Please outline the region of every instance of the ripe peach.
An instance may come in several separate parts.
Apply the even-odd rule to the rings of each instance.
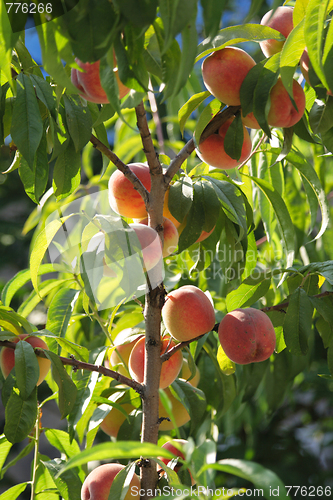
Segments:
[[[142,383],[144,380],[145,352],[145,339],[144,337],[138,341],[133,348],[129,360],[129,368],[131,376],[138,382]],[[178,375],[182,365],[183,356],[180,350],[179,350],[166,361],[165,360],[162,364],[160,379],[160,388],[164,389],[170,385],[175,380]],[[161,355],[165,352],[168,347],[168,345],[170,350],[175,344],[172,340],[169,346],[170,337],[163,337],[161,344]]]
[[[268,11],[263,17],[260,24],[263,25],[268,26],[278,31],[279,31],[286,39],[293,28],[293,8],[284,6],[279,6],[275,11],[273,15],[273,10]],[[263,53],[267,58],[281,51],[283,46],[285,42],[272,39],[268,39],[260,42],[259,43]]]
[[[297,109],[295,109],[289,95],[282,82],[281,78],[278,78],[277,82],[272,88],[270,94],[270,107],[267,119],[269,125],[275,127],[288,128],[296,124],[302,117],[305,111],[306,101],[305,95],[303,89],[295,79],[293,82],[293,94]]]
[[[244,136],[242,149],[241,152],[241,157],[237,160],[232,158],[225,152],[224,145],[224,140],[228,129],[234,118],[231,118],[220,127],[217,133],[212,134],[199,145],[199,149],[196,150],[197,154],[201,160],[213,167],[224,169],[231,169],[236,167],[242,163],[251,153],[252,145],[249,134],[244,125],[243,128],[243,132]]]
[[[183,361],[182,367],[178,377],[179,378],[186,381],[191,385],[196,388],[198,384],[200,379],[200,373],[198,368],[196,365],[195,375],[190,380],[191,374],[191,370],[190,370],[188,362],[186,358],[184,358]]]
[[[232,106],[236,106],[241,104],[240,99],[240,89],[244,79],[251,68],[256,64],[252,57],[246,52],[239,48],[229,46],[216,51],[204,59],[202,66],[202,70],[203,80],[206,87],[215,97],[225,104]]]
[[[165,194],[163,210],[163,216],[170,220],[175,226],[177,228],[181,225],[181,221],[180,223],[171,213],[168,206],[169,196],[170,189],[168,189]]]
[[[8,378],[7,377],[13,368],[15,364],[15,350],[8,347],[3,347],[0,354],[0,365],[4,378]],[[48,349],[47,345],[41,338],[34,336],[29,336],[26,334],[20,334],[12,341],[15,343],[19,342],[20,340],[24,340],[30,344],[34,348],[39,347],[37,348]],[[40,385],[45,378],[49,370],[52,362],[48,359],[38,356],[37,358],[39,366],[39,377],[37,385]]]
[[[177,427],[180,427],[184,425],[190,420],[190,416],[185,406],[177,399],[173,395],[168,387],[165,391],[171,403],[172,407],[172,413],[174,417],[175,421]],[[169,431],[175,428],[172,422],[168,420],[162,420],[159,426],[159,431]],[[160,398],[159,405],[159,417],[169,418],[165,408],[162,403]]]
[[[152,228],[143,224],[137,223],[139,224],[134,223],[129,225],[135,232],[140,244],[142,251],[142,256],[145,270],[149,271],[155,267],[162,258],[162,245],[161,240],[157,232]]]
[[[72,83],[78,88],[85,99],[89,101],[101,104],[105,104],[109,102],[106,93],[101,85],[99,71],[100,65],[100,61],[92,63],[87,62],[85,63],[81,62],[77,57],[76,61],[80,68],[85,70],[81,72],[74,68],[72,69],[71,76]],[[129,89],[123,85],[119,78],[117,69],[114,69],[119,91],[119,99],[123,98],[129,91]]]
[[[177,229],[174,224],[170,220],[163,216],[163,222],[164,238],[162,254],[163,258],[168,256],[175,252],[178,244],[179,236]],[[142,220],[139,223],[148,226],[148,218],[146,218]]]
[[[246,364],[263,361],[267,359],[273,354],[276,343],[276,335],[271,321],[265,313],[255,308],[247,308],[245,309],[236,309],[230,312],[224,317],[219,326],[218,334],[221,345],[226,355],[234,362],[240,364]]]
[[[141,337],[137,337],[132,340],[122,342],[122,334],[126,333],[131,329],[126,329],[117,336],[115,340],[115,348],[113,348],[109,357],[110,365],[111,369],[117,369],[115,370],[125,376],[129,376],[128,363],[131,352],[133,348],[136,343]]]
[[[124,422],[126,418],[124,414],[117,408],[113,407],[104,419],[100,425],[101,430],[102,430],[108,435],[112,437],[117,438],[118,433],[121,426]],[[128,415],[135,407],[130,403],[126,403],[121,406],[126,412]]]
[[[117,213],[125,217],[142,219],[147,216],[146,208],[143,200],[140,194],[135,190],[133,185],[124,175],[120,170],[116,170],[111,176],[109,180],[109,202],[112,209]],[[127,165],[138,178],[147,190],[150,191],[151,185],[151,181],[149,167],[143,163],[135,163]]]
[[[81,500],[108,500],[111,486],[115,477],[126,466],[116,463],[102,464],[88,474],[82,486],[81,493]],[[123,500],[130,500],[138,497],[136,492],[140,489],[140,481],[138,476],[135,473],[130,483],[130,486]],[[133,493],[131,490],[132,487],[136,487]]]
[[[186,285],[172,291],[167,295],[165,304],[162,309],[162,317],[167,330],[175,339],[181,342],[190,340],[211,331],[215,323],[215,316],[214,309],[208,297],[198,288],[192,285]]]

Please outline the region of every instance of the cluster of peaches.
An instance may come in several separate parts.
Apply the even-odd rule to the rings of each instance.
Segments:
[[[243,81],[249,72],[256,64],[252,57],[246,52],[239,48],[229,46],[210,54],[202,63],[202,73],[204,84],[214,97],[229,106],[241,106],[240,91]],[[250,137],[247,128],[257,129],[261,128],[253,113],[253,111],[242,117],[244,139],[240,159],[236,160],[227,155],[224,148],[224,139],[228,129],[234,118],[230,119],[220,127],[216,134],[211,135],[200,144],[197,153],[201,160],[216,168],[230,169],[239,165],[247,159],[251,152],[252,146]],[[306,104],[306,98],[302,87],[295,79],[293,83],[293,95],[296,106],[295,108],[280,77],[270,90],[270,106],[267,117],[268,126],[282,128],[289,128],[296,124],[303,116]],[[261,21],[262,25],[268,26],[280,32],[286,39],[293,28],[293,7],[282,6],[273,11],[267,12]],[[264,56],[269,57],[281,51],[283,46],[284,42],[272,39],[259,42]],[[304,77],[308,82],[308,59],[306,50],[300,62]]]

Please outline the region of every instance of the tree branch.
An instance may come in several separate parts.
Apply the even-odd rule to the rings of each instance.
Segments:
[[[139,105],[135,108],[137,119],[137,124],[141,137],[144,152],[146,156],[150,170],[152,175],[161,174],[162,172],[162,167],[159,160],[158,155],[155,150],[151,134],[149,129],[145,110],[143,101],[141,101]]]
[[[63,365],[68,365],[72,366],[76,370],[81,369],[93,372],[97,372],[105,376],[110,377],[118,381],[119,383],[124,384],[132,388],[141,396],[143,395],[143,385],[138,382],[123,375],[115,371],[100,365],[96,365],[77,360],[73,355],[69,358],[58,356]],[[6,340],[0,342],[0,346],[8,347],[15,350],[17,343]],[[35,354],[40,357],[47,358],[47,357],[43,350],[38,348],[34,348]]]
[[[92,134],[90,138],[90,141],[97,150],[98,150],[108,158],[125,176],[133,185],[135,189],[139,192],[142,197],[144,201],[146,206],[149,202],[149,193],[147,189],[143,185],[141,182],[126,164],[121,161],[115,153],[103,144],[97,137]]]

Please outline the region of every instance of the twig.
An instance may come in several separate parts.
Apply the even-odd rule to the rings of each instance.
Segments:
[[[93,372],[97,372],[105,376],[110,377],[118,381],[119,383],[124,384],[132,388],[141,396],[143,395],[143,385],[115,371],[100,365],[96,365],[78,360],[73,356],[69,358],[58,356],[63,365],[68,365],[73,366],[74,370],[82,369]],[[0,346],[8,347],[14,349],[17,347],[17,343],[6,340],[0,342]],[[43,350],[38,348],[34,348],[35,354],[40,357],[47,358],[47,357]]]
[[[143,185],[141,182],[126,164],[121,161],[115,153],[107,147],[96,137],[92,134],[90,138],[90,141],[97,150],[98,150],[108,158],[125,176],[133,185],[135,189],[139,192],[142,197],[144,201],[146,206],[147,206],[149,199],[149,193],[147,189]]]

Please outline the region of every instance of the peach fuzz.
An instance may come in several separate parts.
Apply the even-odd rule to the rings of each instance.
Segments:
[[[7,378],[9,374],[15,365],[15,350],[8,347],[2,347],[0,355],[0,365],[4,378]],[[26,334],[21,334],[16,338],[11,341],[16,343],[22,340],[26,341],[34,348],[48,349],[47,345],[41,338],[34,336],[29,336]],[[38,356],[37,358],[39,366],[39,378],[37,384],[38,387],[45,378],[49,370],[52,362],[48,359]]]
[[[186,358],[184,358],[181,370],[178,376],[178,378],[183,380],[187,382],[194,387],[197,387],[200,380],[200,372],[197,366],[195,366],[196,370],[195,371],[195,375],[190,380],[191,374],[192,376],[189,366],[188,362]]]
[[[144,379],[145,353],[145,339],[144,337],[138,341],[133,348],[129,360],[129,370],[132,377],[138,382],[143,383]],[[177,377],[182,366],[183,356],[180,350],[179,350],[166,361],[165,360],[162,364],[160,379],[160,388],[164,389],[170,385]],[[167,350],[176,345],[172,340],[169,346],[170,337],[164,337],[161,342],[160,352],[162,356]]]
[[[186,424],[190,420],[190,416],[185,406],[177,399],[172,395],[171,391],[167,388],[165,392],[169,399],[172,406],[172,413],[174,417],[175,421],[177,427],[180,427]],[[162,420],[159,426],[159,431],[169,431],[175,428],[172,422],[168,420]],[[168,414],[160,399],[159,402],[159,417],[169,418]]]
[[[252,67],[256,64],[252,57],[246,52],[239,48],[229,46],[214,52],[203,60],[202,69],[203,80],[206,87],[216,98],[225,104],[231,106],[236,106],[241,104],[240,99],[240,89],[244,79]]]
[[[178,244],[179,236],[177,229],[172,221],[163,216],[163,242],[162,257],[164,258],[174,253],[176,249]],[[146,218],[142,220],[139,223],[148,226],[148,218]]]
[[[243,124],[243,132],[244,136],[240,159],[239,160],[233,159],[225,152],[224,145],[224,140],[228,129],[234,118],[231,118],[224,123],[219,129],[217,133],[212,134],[199,145],[199,149],[195,150],[200,159],[212,167],[223,169],[231,169],[236,167],[246,160],[251,153],[252,147],[250,136],[245,126]]]
[[[273,14],[273,10],[268,11],[263,17],[260,24],[270,27],[275,30],[279,31],[286,39],[289,34],[293,29],[293,7],[281,6],[276,9]],[[265,57],[269,57],[281,51],[285,42],[272,39],[262,41],[258,42]]]
[[[117,463],[110,464],[103,464],[94,469],[86,478],[81,489],[81,500],[108,500],[111,486],[117,474],[126,467],[125,466]],[[135,473],[130,483],[130,486],[123,500],[129,500],[138,498],[137,494],[132,494],[131,487],[135,487],[136,490],[140,488],[140,481],[138,476]]]
[[[195,338],[211,331],[215,324],[215,315],[213,306],[207,296],[198,287],[191,285],[185,285],[170,292],[166,297],[166,301],[162,309],[162,315],[163,321],[168,332],[177,340],[181,342],[191,340]]]
[[[305,95],[303,89],[296,80],[293,80],[293,94],[297,109],[295,109],[289,95],[282,82],[281,78],[278,78],[277,82],[272,88],[270,94],[270,107],[267,118],[268,124],[271,126],[280,128],[288,128],[296,124],[302,117],[305,111],[306,101]]]
[[[248,308],[244,309],[236,309],[228,313],[222,320],[219,326],[218,333],[220,343],[227,357],[237,364],[246,364],[263,361],[267,359],[273,354],[276,344],[276,335],[271,321],[265,313],[255,308]]]
[[[139,241],[140,245],[142,249],[142,255],[144,266],[145,271],[149,271],[155,267],[162,258],[162,245],[161,240],[157,232],[152,228],[139,223],[139,224],[134,223],[129,225],[130,228],[134,230]]]
[[[141,196],[131,183],[120,170],[115,170],[110,178],[108,186],[109,192],[109,202],[113,211],[125,217],[142,219],[147,216],[146,208],[143,200]],[[127,165],[130,169],[137,177],[149,192],[151,188],[151,181],[149,167],[143,163],[135,163]]]
[[[126,418],[124,414],[120,410],[115,407],[113,407],[104,419],[100,425],[100,429],[105,433],[113,438],[117,438],[118,433],[121,426],[124,422]],[[135,408],[131,403],[126,403],[121,406],[126,412],[128,414]]]
[[[170,189],[168,189],[165,194],[163,210],[163,216],[170,220],[175,226],[177,228],[181,225],[181,221],[180,223],[171,213],[168,206],[169,199],[169,195]]]

